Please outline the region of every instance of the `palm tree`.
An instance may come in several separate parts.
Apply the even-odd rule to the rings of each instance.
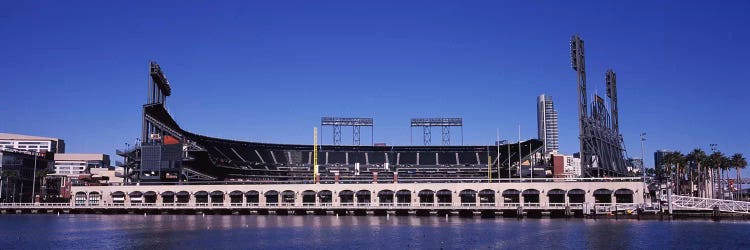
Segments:
[[[662,171],[663,178],[666,178],[671,181],[673,172],[671,167],[674,163],[674,157],[672,153],[670,152],[665,155],[663,160],[662,163],[663,168]]]
[[[735,153],[731,158],[731,166],[734,166],[736,174],[736,184],[738,188],[739,191],[738,196],[738,200],[742,200],[742,193],[740,169],[745,169],[747,165],[747,161],[743,156],[741,153]]]
[[[676,172],[675,177],[675,182],[678,196],[682,194],[682,189],[681,182],[684,176],[682,167],[683,168],[686,164],[686,158],[681,152],[677,151],[672,153],[671,152],[673,162],[676,166],[675,171]]]
[[[726,156],[722,156],[720,163],[721,173],[722,173],[719,180],[720,182],[720,189],[722,192],[722,194],[721,199],[725,199],[726,195],[725,188],[723,187],[727,187],[727,191],[731,194],[731,190],[728,189],[728,179],[729,170],[731,167],[731,160],[730,158]]]
[[[660,162],[656,163],[657,170],[657,174],[659,178],[662,178],[669,175],[670,170],[669,169],[670,166],[673,162],[672,158],[672,153],[666,153],[662,158]],[[658,167],[659,165],[663,166],[659,169]]]
[[[709,155],[708,156],[705,163],[705,167],[708,173],[707,174],[706,179],[707,183],[706,188],[706,198],[714,198],[714,194],[713,192],[711,183],[713,183],[713,177],[714,167],[720,157],[716,152],[714,152]]]
[[[711,168],[711,172],[710,176],[711,180],[711,192],[714,197],[718,194],[724,195],[724,190],[721,184],[721,179],[724,172],[724,167],[729,160],[721,151],[714,151],[708,158],[708,164]],[[716,182],[719,182],[718,187]],[[719,191],[714,189],[719,188]]]
[[[5,180],[5,188],[2,189],[5,190],[5,195],[3,196],[5,200],[5,202],[8,202],[7,198],[9,198],[8,192],[10,192],[10,188],[7,188],[9,184],[13,183],[14,189],[15,190],[15,183],[16,181],[19,177],[18,171],[6,170],[5,170],[0,174],[0,178],[4,178]],[[15,200],[16,195],[14,190],[11,195],[12,195]]]
[[[37,179],[36,183],[37,187],[35,191],[39,193],[41,198],[41,194],[45,193],[46,192],[42,192],[42,187],[46,186],[45,185],[44,181],[46,176],[50,173],[49,169],[45,168],[44,169],[38,170],[35,175]],[[35,194],[32,194],[32,202],[35,202]]]
[[[696,148],[685,157],[691,164],[695,169],[695,173],[693,173],[693,169],[691,167],[691,176],[690,180],[691,190],[691,196],[695,194],[693,189],[695,186],[694,182],[698,182],[698,190],[699,196],[704,197],[705,192],[705,185],[703,185],[704,176],[701,167],[701,165],[705,163],[707,159],[707,156],[705,152],[699,148]]]
[[[691,198],[694,194],[694,175],[695,161],[696,155],[694,150],[693,152],[689,152],[685,157],[686,161],[688,164],[687,166],[689,171],[688,176],[687,174],[690,187],[689,190]]]
[[[661,164],[665,167],[665,170],[663,171],[673,184],[672,188],[675,193],[679,193],[679,186],[678,182],[680,174],[679,167],[684,160],[684,156],[679,152],[671,152],[666,154],[662,160]]]
[[[719,173],[723,164],[724,158],[726,158],[724,154],[719,151],[714,151],[708,158],[708,164],[707,164],[710,168],[710,175],[709,173],[711,192],[711,197],[716,198],[717,190],[715,190],[716,186],[716,181],[721,179],[721,175]]]

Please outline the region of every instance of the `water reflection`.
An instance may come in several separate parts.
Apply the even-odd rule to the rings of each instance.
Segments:
[[[746,240],[750,235],[746,229],[749,222],[676,221],[593,220],[571,219],[491,219],[446,217],[387,216],[342,216],[212,215],[38,215],[1,215],[0,220],[0,245],[3,249],[12,248],[57,248],[64,249],[77,248],[155,248],[162,249],[185,248],[293,248],[373,249],[394,248],[462,249],[469,248],[549,248],[560,249],[591,248],[595,249],[654,248],[750,248]]]

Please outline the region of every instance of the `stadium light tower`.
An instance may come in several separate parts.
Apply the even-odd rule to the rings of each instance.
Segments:
[[[616,75],[613,70],[608,70],[605,77],[607,88],[607,95],[610,101],[611,113],[608,109],[603,98],[595,94],[590,107],[588,103],[584,48],[584,42],[578,35],[574,35],[570,40],[571,67],[577,74],[578,111],[581,166],[587,176],[593,175],[596,169],[596,176],[609,175],[627,175],[627,164],[625,160],[625,152],[623,140],[619,130],[619,118]]]
[[[431,145],[431,127],[442,127],[442,145],[447,146],[451,145],[450,127],[461,127],[461,145],[463,145],[463,123],[462,118],[412,118],[410,124],[411,128],[418,127],[423,127],[423,141],[425,146]]]
[[[155,62],[149,62],[150,71],[148,94],[148,100],[147,105],[160,104],[165,105],[167,97],[171,95],[171,86],[160,66]],[[141,138],[143,137],[144,143],[153,143],[153,135],[157,134],[162,138],[164,131],[162,131],[158,125],[148,120],[144,114]]]
[[[360,135],[360,127],[371,127],[371,144],[374,144],[373,127],[374,127],[373,118],[351,118],[329,117],[321,117],[321,126],[331,126],[333,129],[333,145],[341,145],[341,126],[351,126],[353,129],[353,145],[359,146],[361,144]]]

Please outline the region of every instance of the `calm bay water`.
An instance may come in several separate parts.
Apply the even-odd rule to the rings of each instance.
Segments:
[[[243,216],[195,215],[61,215],[1,215],[0,220],[0,249],[250,249],[488,249],[500,248],[521,249],[577,249],[581,248],[598,249],[750,249],[750,221],[725,221],[717,222],[705,220],[685,221],[590,220],[576,219],[492,219],[445,217],[408,217],[300,216],[252,215]]]

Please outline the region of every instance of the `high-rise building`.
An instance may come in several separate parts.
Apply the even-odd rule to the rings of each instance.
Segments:
[[[543,141],[544,145],[543,147],[544,153],[556,152],[559,148],[558,139],[559,135],[558,130],[558,116],[557,112],[554,108],[554,104],[551,96],[543,94],[537,98],[537,111],[538,133],[538,139]]]

